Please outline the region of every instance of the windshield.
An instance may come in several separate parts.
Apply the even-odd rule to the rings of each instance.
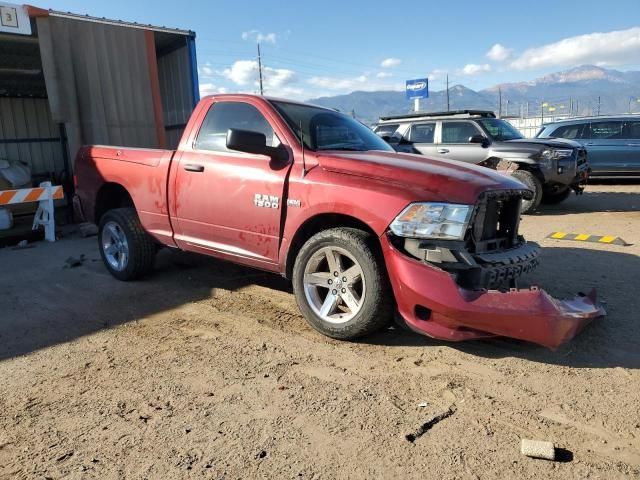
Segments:
[[[333,150],[356,151],[366,151],[371,150],[394,151],[388,144],[366,126],[354,119],[344,114],[327,109],[300,104],[280,101],[270,101],[278,111],[298,138],[300,140],[300,129],[302,128],[304,139],[305,148],[315,151]]]
[[[487,118],[485,119],[480,119],[479,122],[491,138],[496,141],[505,141],[525,138],[514,126],[503,120],[492,118]]]

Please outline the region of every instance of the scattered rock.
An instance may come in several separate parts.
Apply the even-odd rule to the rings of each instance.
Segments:
[[[553,443],[548,441],[544,441],[525,439],[521,439],[521,454],[529,457],[550,460],[555,460],[555,448]]]
[[[427,407],[428,405],[428,403],[426,402],[422,402],[418,404],[418,407],[423,408]]]
[[[75,268],[83,265],[83,264],[86,259],[86,258],[85,254],[80,254],[82,255],[78,258],[72,256],[68,257],[65,261],[65,266],[62,268]]]
[[[261,459],[266,457],[267,456],[267,452],[264,450],[263,450],[256,454],[255,458],[257,459]]]
[[[84,238],[97,235],[98,233],[98,228],[95,224],[89,223],[81,223],[78,228],[79,230],[80,235]]]

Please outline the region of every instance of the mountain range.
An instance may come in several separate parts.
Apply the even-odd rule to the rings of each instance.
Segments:
[[[469,109],[498,110],[500,94],[502,97],[502,116],[538,116],[544,107],[545,116],[565,115],[588,115],[624,113],[631,111],[640,113],[640,71],[628,71],[624,72],[591,65],[584,65],[564,71],[549,74],[531,81],[501,84],[479,91],[475,91],[462,85],[455,85],[449,88],[450,110]],[[355,91],[349,94],[311,99],[311,103],[337,109],[343,112],[354,114],[357,118],[366,123],[373,123],[381,116],[407,113],[413,111],[413,101],[406,100],[404,91]],[[420,109],[425,112],[446,110],[446,90],[430,92],[429,98],[421,100]]]

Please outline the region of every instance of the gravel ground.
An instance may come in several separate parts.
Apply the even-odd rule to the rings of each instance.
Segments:
[[[528,280],[561,297],[595,286],[609,313],[557,352],[507,338],[451,344],[392,329],[355,343],[331,341],[309,328],[299,314],[288,283],[281,278],[210,259],[162,251],[154,275],[143,282],[124,284],[111,278],[100,263],[95,238],[85,239],[72,235],[55,244],[36,243],[33,249],[0,251],[0,478],[74,479],[263,478],[464,478],[627,478],[640,476],[640,294],[640,185],[591,185],[586,194],[523,219],[522,233],[545,246],[542,266]],[[548,232],[557,231],[616,235],[635,245],[625,247],[545,239]],[[519,451],[520,438],[551,440],[557,445],[560,462],[524,458]],[[86,256],[81,267],[65,268],[66,258]]]

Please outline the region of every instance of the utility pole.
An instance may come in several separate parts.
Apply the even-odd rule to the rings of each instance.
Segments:
[[[544,104],[545,104],[544,100],[542,100],[541,105],[541,125],[544,124]]]
[[[501,87],[499,87],[498,92],[498,117],[499,119],[502,115],[502,98]]]
[[[447,112],[451,111],[450,110],[450,106],[449,87],[449,82],[448,73],[446,76],[446,92],[447,108]]]
[[[526,115],[527,119],[529,117],[530,107],[530,103],[531,102],[527,101],[526,106]]]
[[[263,93],[263,82],[262,67],[261,60],[260,43],[258,43],[257,46],[258,57],[259,77],[259,82],[260,94],[262,97]]]
[[[601,101],[601,97],[599,95],[598,97],[598,103],[597,112],[597,116],[600,116]]]
[[[508,117],[509,115],[509,99],[506,99],[506,104],[505,108],[506,106],[505,116]]]

